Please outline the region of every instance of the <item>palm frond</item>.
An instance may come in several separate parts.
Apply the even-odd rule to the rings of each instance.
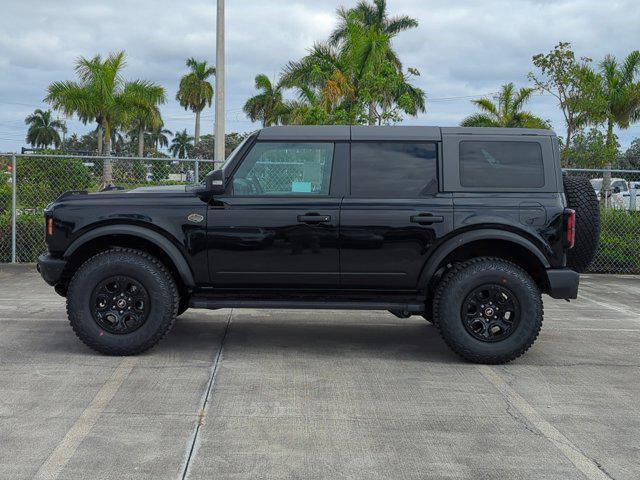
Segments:
[[[460,125],[464,127],[494,127],[501,126],[493,118],[485,114],[477,113],[471,115],[467,117],[462,121]]]
[[[419,26],[419,22],[415,19],[408,16],[398,16],[389,19],[385,27],[385,32],[393,37],[399,33]]]
[[[486,98],[482,98],[480,99],[472,100],[473,105],[474,104],[482,110],[486,112],[496,118],[500,116],[499,109],[490,99]]]
[[[626,57],[624,62],[621,67],[621,78],[623,83],[628,85],[632,83],[636,75],[640,70],[640,51],[635,50]]]

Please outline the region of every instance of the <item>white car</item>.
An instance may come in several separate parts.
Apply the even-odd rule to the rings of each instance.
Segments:
[[[630,198],[632,194],[636,194],[637,182],[633,182],[631,187],[635,191],[631,192],[629,181],[622,178],[611,178],[611,204],[612,208],[629,210],[631,201]],[[599,200],[601,199],[601,195],[603,180],[602,178],[591,179],[590,181]],[[640,199],[636,199],[635,206],[636,211],[640,209]]]

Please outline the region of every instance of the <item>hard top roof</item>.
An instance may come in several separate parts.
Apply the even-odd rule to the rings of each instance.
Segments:
[[[453,127],[413,126],[356,126],[329,125],[325,126],[277,126],[265,128],[259,131],[258,136],[259,140],[286,141],[298,141],[302,140],[311,141],[401,141],[440,141],[445,135],[500,135],[555,136],[554,132],[550,130],[515,128],[487,128]]]

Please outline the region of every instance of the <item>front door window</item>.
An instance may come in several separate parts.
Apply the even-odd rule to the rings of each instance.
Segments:
[[[333,143],[285,143],[263,142],[255,145],[245,158],[233,176],[233,196],[328,196],[329,192],[334,145]]]

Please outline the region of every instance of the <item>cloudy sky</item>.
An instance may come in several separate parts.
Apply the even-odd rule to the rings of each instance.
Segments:
[[[455,125],[474,109],[469,99],[497,91],[501,84],[513,81],[519,86],[527,85],[526,75],[532,69],[531,58],[536,53],[549,51],[558,41],[570,41],[578,55],[600,60],[608,53],[621,57],[640,47],[640,11],[635,0],[448,0],[388,0],[391,14],[407,14],[419,19],[420,27],[397,37],[394,45],[405,65],[419,69],[423,75],[416,81],[427,93],[427,112],[416,119],[407,119],[406,124]],[[180,76],[185,73],[184,60],[191,56],[213,62],[215,58],[215,0],[94,0],[90,2],[83,0],[2,0],[2,28],[0,32],[0,151],[15,151],[24,145],[24,117],[35,108],[44,108],[42,100],[49,82],[73,78],[73,64],[77,57],[126,49],[128,61],[124,77],[150,79],[165,86],[170,100],[162,109],[167,127],[173,131],[185,128],[193,132],[193,115],[179,107],[174,99]],[[335,9],[340,5],[351,6],[356,0],[227,0],[227,131],[247,131],[257,128],[243,115],[241,107],[253,91],[253,79],[258,72],[275,78],[288,60],[300,57],[316,41],[325,39],[335,24]],[[560,134],[564,127],[553,99],[537,95],[528,107],[535,113],[551,120]],[[640,125],[619,134],[623,147],[640,134]],[[213,110],[204,111],[203,133],[213,130]],[[75,121],[69,121],[70,131],[85,132],[90,128]]]

